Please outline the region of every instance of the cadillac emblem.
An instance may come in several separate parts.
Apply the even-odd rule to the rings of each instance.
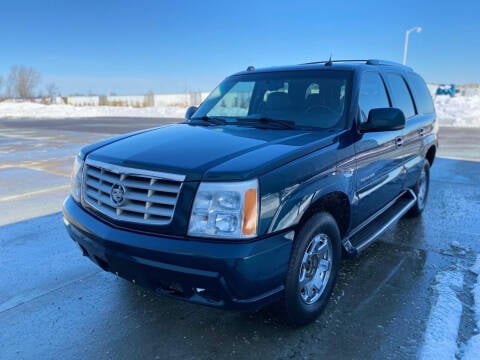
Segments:
[[[125,196],[126,190],[124,186],[120,184],[114,184],[111,189],[110,193],[110,197],[115,206],[119,207],[123,205],[125,201]]]

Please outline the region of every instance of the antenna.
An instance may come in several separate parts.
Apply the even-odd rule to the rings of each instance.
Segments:
[[[332,56],[330,53],[330,57],[329,59],[325,64],[325,66],[331,66],[333,65]]]

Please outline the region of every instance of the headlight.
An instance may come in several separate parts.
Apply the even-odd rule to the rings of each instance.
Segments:
[[[78,202],[80,202],[81,196],[82,179],[83,173],[83,160],[81,159],[77,156],[75,159],[71,176],[71,193],[74,199]]]
[[[257,235],[258,212],[258,182],[257,179],[243,182],[219,183],[201,183],[197,191],[190,218],[188,234],[193,236],[227,238],[249,238]]]

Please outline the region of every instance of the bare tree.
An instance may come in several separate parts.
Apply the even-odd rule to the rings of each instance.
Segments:
[[[41,78],[40,74],[35,70],[31,67],[27,67],[22,65],[16,65],[11,68],[8,78],[7,83],[7,95],[11,97],[29,98],[33,97],[33,92],[35,88],[39,85]]]
[[[49,98],[50,103],[53,103],[56,95],[57,95],[58,91],[58,88],[57,88],[55,83],[53,82],[49,82],[45,87],[47,93],[47,97]]]

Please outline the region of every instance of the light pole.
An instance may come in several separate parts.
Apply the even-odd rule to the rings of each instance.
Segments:
[[[403,57],[403,64],[405,65],[406,63],[408,47],[408,42],[410,33],[414,31],[418,33],[422,31],[422,28],[418,26],[417,26],[406,31],[405,38],[404,48]]]

